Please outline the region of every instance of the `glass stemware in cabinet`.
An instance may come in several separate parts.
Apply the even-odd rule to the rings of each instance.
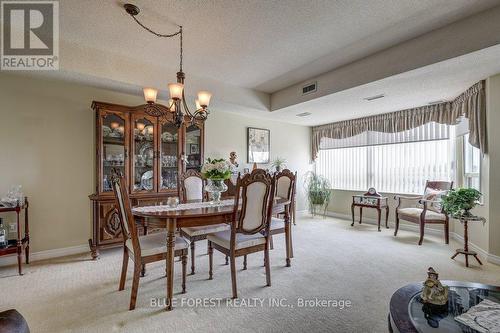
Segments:
[[[175,125],[168,123],[161,124],[160,149],[160,175],[161,173],[160,187],[162,190],[177,189],[177,180],[178,174],[177,170],[178,166],[178,130]]]
[[[134,175],[134,191],[151,191],[154,187],[153,183],[154,179],[154,174],[153,170],[154,162],[154,124],[149,120],[145,118],[141,119],[138,119],[134,121]]]
[[[112,191],[111,182],[111,178],[113,169],[118,169],[123,175],[125,172],[125,157],[126,153],[125,146],[125,120],[116,114],[109,114],[102,118],[102,141],[103,145],[102,156],[102,191],[107,192]]]

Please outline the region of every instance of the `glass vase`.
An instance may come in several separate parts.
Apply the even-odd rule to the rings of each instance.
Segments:
[[[205,186],[205,190],[210,194],[211,202],[211,203],[215,205],[220,204],[221,194],[229,189],[222,179],[207,179],[207,185]]]

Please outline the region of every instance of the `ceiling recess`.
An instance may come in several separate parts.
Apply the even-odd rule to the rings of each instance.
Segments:
[[[428,102],[428,105],[432,105],[444,103],[447,101],[443,100],[435,100],[437,101]]]

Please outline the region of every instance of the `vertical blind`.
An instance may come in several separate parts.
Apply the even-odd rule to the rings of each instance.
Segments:
[[[449,126],[432,123],[414,129],[399,133],[363,133],[356,139],[351,138],[323,141],[316,163],[316,172],[326,177],[335,189],[356,190],[365,190],[369,187],[375,187],[377,191],[395,193],[423,193],[426,180],[449,180],[453,177],[452,170],[453,152]]]

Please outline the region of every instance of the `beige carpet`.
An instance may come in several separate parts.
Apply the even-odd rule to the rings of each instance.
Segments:
[[[311,219],[303,216],[294,230],[295,257],[290,268],[284,267],[284,240],[282,236],[274,237],[275,249],[271,252],[272,275],[272,287],[266,287],[261,254],[250,256],[247,271],[238,271],[237,275],[240,300],[246,301],[255,307],[227,305],[226,300],[231,294],[230,271],[221,254],[216,252],[215,261],[214,280],[208,282],[206,247],[204,242],[198,244],[197,273],[187,279],[187,294],[180,296],[180,263],[176,262],[175,285],[177,302],[207,299],[215,303],[217,298],[222,298],[220,306],[179,306],[169,314],[160,307],[150,307],[151,299],[162,298],[165,292],[164,266],[161,262],[149,266],[146,277],[141,279],[136,310],[128,312],[131,283],[131,269],[125,291],[117,292],[122,253],[118,250],[105,251],[99,261],[90,261],[83,255],[27,265],[24,277],[18,277],[14,267],[0,268],[0,309],[17,308],[26,318],[33,332],[272,332],[387,332],[388,301],[396,289],[408,283],[424,280],[428,266],[433,266],[444,279],[471,281],[500,285],[500,267],[490,264],[465,268],[462,257],[455,262],[449,258],[458,244],[453,242],[447,247],[440,238],[427,236],[422,247],[417,246],[418,235],[403,230],[397,238],[392,237],[392,229],[378,233],[373,225],[357,225],[352,229],[347,221],[332,219]],[[353,305],[341,309],[331,302],[331,307],[300,308],[297,303],[299,299],[312,299],[316,297],[325,300],[349,300]],[[268,299],[280,300],[285,307],[268,306]],[[264,299],[263,306],[256,302],[251,298]],[[236,263],[241,268],[241,259]]]

